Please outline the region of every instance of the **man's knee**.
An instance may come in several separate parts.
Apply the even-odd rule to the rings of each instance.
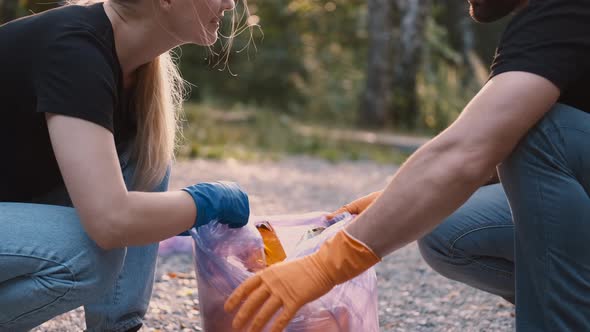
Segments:
[[[444,262],[448,258],[446,254],[437,243],[436,237],[431,234],[427,234],[422,238],[417,241],[420,253],[425,262],[434,270],[440,273],[443,270]]]
[[[417,241],[420,253],[424,260],[433,270],[446,277],[451,277],[455,275],[453,271],[459,263],[463,259],[462,255],[455,253],[452,247],[452,240],[448,228],[445,223],[453,221],[451,220],[457,216],[451,216],[431,232]]]
[[[417,241],[421,254],[428,265],[441,274],[452,279],[460,277],[461,272],[458,271],[473,263],[475,257],[487,256],[503,258],[508,260],[512,259],[513,237],[513,225],[508,203],[500,184],[481,188],[462,206],[447,218],[430,233]]]

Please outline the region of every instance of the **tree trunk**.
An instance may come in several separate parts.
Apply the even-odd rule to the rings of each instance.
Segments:
[[[368,55],[367,78],[366,87],[361,102],[360,123],[364,125],[373,126],[382,126],[386,124],[388,111],[391,106],[391,67],[393,31],[392,16],[393,5],[391,0],[368,0],[368,22],[369,44]]]
[[[461,54],[461,63],[456,65],[463,66],[468,72],[462,80],[464,88],[475,81],[482,86],[487,79],[488,72],[486,66],[477,54],[475,50],[475,42],[474,21],[468,16],[469,6],[466,2],[452,0],[446,0],[445,4],[447,12],[445,25],[449,33],[449,38],[452,48]]]
[[[431,4],[430,0],[397,0],[397,3],[401,17],[399,29],[399,42],[398,51],[394,68],[393,87],[395,94],[393,102],[393,116],[394,126],[412,129],[416,128],[416,123],[419,113],[419,104],[416,86],[416,78],[420,68],[422,51],[425,41],[424,31],[427,16],[430,10]]]
[[[452,48],[461,54],[464,64],[468,64],[469,53],[474,49],[474,40],[472,20],[469,16],[469,4],[463,1],[449,0],[445,0],[444,2],[446,14],[444,24],[449,34],[449,39]]]

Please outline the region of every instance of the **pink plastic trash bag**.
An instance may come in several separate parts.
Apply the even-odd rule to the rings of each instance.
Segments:
[[[232,229],[224,225],[214,222],[191,231],[195,260],[201,316],[205,331],[210,332],[241,332],[230,327],[234,315],[225,313],[223,306],[224,302],[238,285],[259,270],[265,267],[263,238],[255,226],[265,221],[271,224],[283,246],[288,260],[314,253],[324,241],[331,237],[354,218],[349,214],[343,214],[328,222],[321,213],[310,214],[293,216],[251,217],[248,225],[238,229]],[[324,296],[300,309],[285,331],[290,332],[379,332],[378,322],[376,276],[374,269],[370,269],[352,280],[337,286]]]
[[[192,238],[188,236],[175,236],[160,242],[159,245],[158,254],[161,256],[167,256],[177,254],[191,254],[193,250]]]

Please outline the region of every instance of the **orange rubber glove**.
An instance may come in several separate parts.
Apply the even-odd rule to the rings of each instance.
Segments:
[[[224,307],[227,312],[232,312],[244,299],[245,301],[234,318],[233,329],[241,329],[251,320],[249,332],[257,332],[262,330],[279,309],[283,310],[274,322],[271,332],[281,332],[301,307],[329,292],[334,286],[354,278],[380,261],[379,257],[362,243],[351,237],[344,231],[340,231],[335,236],[324,243],[316,253],[295,260],[276,264],[259,272],[242,283],[231,295],[227,300]]]
[[[326,218],[329,220],[333,219],[336,216],[342,213],[347,212],[351,214],[357,215],[364,211],[371,203],[381,195],[382,191],[377,191],[379,192],[374,192],[366,196],[360,198],[343,206],[330,214],[326,215]]]

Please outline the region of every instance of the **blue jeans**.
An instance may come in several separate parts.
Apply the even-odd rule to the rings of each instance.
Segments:
[[[110,250],[102,250],[86,235],[74,208],[56,205],[72,205],[64,188],[56,188],[54,192],[35,200],[36,204],[0,202],[0,331],[26,331],[54,317],[84,305],[87,331],[123,331],[140,324],[147,310],[152,290],[158,246],[157,242],[151,245]],[[119,156],[125,181],[130,191],[135,168],[127,151]],[[164,179],[153,191],[166,191],[168,186],[169,170]]]
[[[449,278],[500,296],[516,304],[516,327],[518,331],[590,331],[590,115],[565,105],[557,104],[521,141],[512,153],[499,167],[501,183],[480,188],[467,202],[441,224],[418,242],[423,258],[435,270]]]

